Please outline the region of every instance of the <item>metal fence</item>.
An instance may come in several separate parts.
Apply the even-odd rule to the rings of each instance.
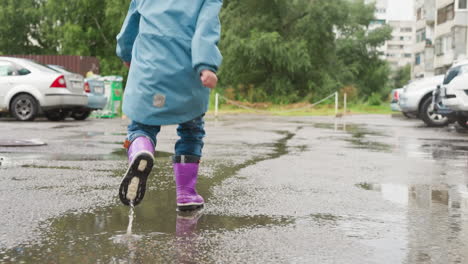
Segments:
[[[3,55],[1,56],[12,57],[30,59],[38,62],[44,64],[50,64],[63,66],[67,69],[72,72],[78,73],[84,76],[86,75],[86,73],[92,70],[96,74],[100,74],[100,68],[99,59],[95,57],[84,56],[62,55]]]

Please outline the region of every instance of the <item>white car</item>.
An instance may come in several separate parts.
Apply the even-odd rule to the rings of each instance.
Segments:
[[[450,121],[448,118],[434,112],[432,93],[436,90],[437,86],[442,84],[445,75],[436,75],[438,76],[428,77],[414,81],[405,86],[402,93],[400,94],[399,103],[401,110],[405,115],[413,115],[418,117],[424,121],[426,125],[435,127],[442,126],[446,126]]]
[[[391,96],[392,100],[391,101],[390,106],[392,110],[393,111],[397,112],[401,112],[401,109],[399,103],[400,98],[400,94],[403,92],[403,88],[399,88],[397,89],[393,89],[391,92]]]
[[[455,112],[455,117],[460,125],[468,129],[467,120],[468,122],[468,60],[465,60],[455,64],[451,67],[447,73],[440,91],[440,95],[442,99],[442,104],[446,107]]]
[[[12,116],[21,121],[27,121],[34,120],[39,114],[43,113],[49,120],[58,121],[65,119],[72,110],[76,109],[80,109],[86,106],[88,102],[88,98],[84,92],[84,84],[82,78],[78,78],[72,74],[67,74],[61,73],[49,67],[42,65],[30,60],[24,59],[5,57],[0,57],[0,112],[10,112]]]

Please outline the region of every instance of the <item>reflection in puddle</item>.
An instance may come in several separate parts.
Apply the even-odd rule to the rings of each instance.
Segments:
[[[339,123],[336,121],[334,124],[330,123],[315,123],[314,126],[315,128],[328,129],[332,129],[335,131],[343,131],[349,133],[351,136],[351,138],[344,138],[343,140],[347,142],[351,143],[353,148],[364,149],[381,152],[391,152],[395,147],[386,143],[382,143],[371,139],[376,139],[381,138],[387,136],[385,134],[367,129],[362,125]]]
[[[459,160],[464,162],[459,165],[465,167],[468,156],[468,140],[462,139],[430,138],[426,138],[398,137],[398,144],[389,144],[377,141],[388,137],[383,133],[370,130],[363,125],[340,123],[337,122],[333,123],[316,123],[313,127],[338,131],[344,131],[352,137],[342,138],[338,138],[352,144],[352,148],[365,149],[380,152],[402,152],[407,156],[413,158],[417,158],[437,160]]]
[[[380,192],[383,199],[408,206],[410,204],[422,208],[429,208],[435,205],[443,205],[447,207],[464,211],[468,214],[468,185],[414,185],[410,186],[398,184],[381,184],[361,183],[355,185],[359,188],[370,191],[376,191]]]
[[[381,193],[382,197],[386,200],[399,204],[407,205],[408,201],[408,189],[407,187],[403,185],[393,184],[377,184],[361,183],[356,185],[356,186],[365,190],[382,192]]]
[[[6,157],[4,157],[0,156],[0,169],[10,167],[11,165],[11,161]]]
[[[366,191],[379,192],[383,199],[399,205],[403,211],[398,222],[402,224],[395,227],[401,230],[391,230],[390,236],[394,236],[393,243],[402,243],[402,248],[407,248],[407,252],[402,259],[404,263],[468,263],[468,253],[466,241],[468,241],[468,185],[461,184],[457,185],[442,184],[438,185],[418,185],[386,184],[360,183],[355,186]],[[383,221],[390,221],[395,218],[396,214],[392,212],[391,217],[383,215]],[[345,228],[357,225],[355,221],[351,221]],[[365,228],[370,228],[367,223]]]

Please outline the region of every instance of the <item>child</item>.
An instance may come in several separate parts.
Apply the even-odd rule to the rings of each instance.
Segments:
[[[128,134],[125,146],[128,150],[129,167],[122,181],[119,192],[120,200],[127,205],[138,205],[144,197],[147,178],[151,171],[154,161],[154,152],[157,141],[156,137],[162,125],[180,124],[176,130],[180,138],[175,145],[175,155],[173,159],[173,167],[175,175],[177,202],[177,208],[182,211],[198,209],[203,206],[204,200],[195,190],[200,159],[202,155],[203,139],[205,135],[203,118],[208,106],[210,90],[216,86],[218,80],[216,74],[222,60],[217,44],[220,37],[219,13],[222,6],[222,0],[132,0],[123,27],[117,38],[117,54],[130,69],[124,96],[123,111],[132,121],[128,128]]]

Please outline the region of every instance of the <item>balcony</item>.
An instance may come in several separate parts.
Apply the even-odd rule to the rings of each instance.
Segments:
[[[426,24],[429,26],[433,26],[435,25],[436,15],[436,1],[434,0],[425,0],[424,2],[425,16]]]
[[[433,12],[426,14],[426,25],[432,27],[435,25],[435,13]]]
[[[431,39],[426,39],[425,42],[425,48],[432,48],[434,47],[433,42]]]

